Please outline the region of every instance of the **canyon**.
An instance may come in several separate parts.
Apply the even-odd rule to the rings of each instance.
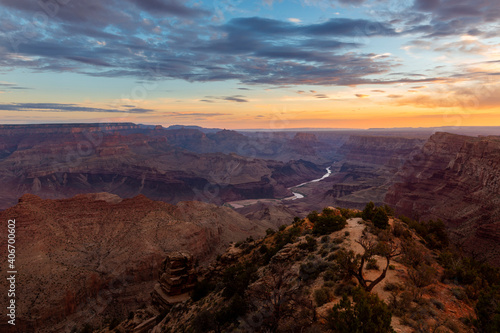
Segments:
[[[312,162],[300,159],[284,161],[267,160],[237,155],[233,152],[209,152],[197,153],[178,146],[180,136],[162,128],[145,129],[133,124],[117,124],[79,125],[34,125],[30,127],[7,125],[0,127],[0,179],[3,185],[0,191],[0,210],[13,205],[22,194],[31,193],[41,197],[57,199],[71,197],[79,193],[110,192],[125,198],[143,194],[152,199],[173,203],[185,200],[196,200],[220,204],[229,200],[267,197],[272,198],[282,198],[292,194],[286,187],[315,178],[322,174],[322,169]],[[197,135],[190,135],[189,130],[184,135],[196,142]]]
[[[396,212],[418,220],[440,219],[449,227],[456,243],[477,258],[500,264],[500,136],[473,137],[444,133],[435,133],[423,147],[406,162],[396,176],[398,180],[388,191],[385,201],[395,208]]]
[[[15,218],[18,224],[19,270],[24,274],[19,283],[20,303],[18,332],[65,332],[85,322],[97,327],[114,318],[122,319],[151,300],[150,291],[156,291],[155,301],[161,303],[169,282],[160,276],[166,272],[162,264],[171,253],[181,251],[190,269],[205,270],[232,244],[261,237],[312,212],[330,206],[361,210],[371,200],[377,205],[388,204],[396,210],[396,216],[403,215],[418,221],[443,220],[453,243],[476,259],[500,265],[500,138],[485,129],[479,131],[469,128],[455,134],[423,129],[378,130],[250,132],[175,126],[167,128],[126,123],[97,124],[23,125],[0,125],[0,218],[4,220]],[[6,249],[6,237],[0,241],[0,248]],[[188,285],[192,289],[192,276],[187,274]],[[163,292],[155,286],[159,280]]]
[[[142,195],[132,198],[124,199],[110,193],[82,194],[69,199],[55,200],[45,200],[31,194],[24,194],[15,206],[0,212],[0,220],[16,219],[16,268],[19,273],[17,292],[18,301],[16,332],[69,332],[78,323],[86,322],[98,326],[107,318],[121,318],[150,299],[149,294],[158,278],[158,271],[167,254],[176,251],[189,251],[196,259],[198,265],[204,265],[226,249],[230,243],[264,235],[268,228],[277,229],[278,225],[271,221],[250,220],[228,208],[200,202],[180,202],[175,205],[151,200]],[[2,237],[0,244],[2,252],[7,248],[7,238]],[[3,291],[7,285],[7,279],[1,279],[0,285]],[[6,302],[7,293],[2,293],[2,305]]]

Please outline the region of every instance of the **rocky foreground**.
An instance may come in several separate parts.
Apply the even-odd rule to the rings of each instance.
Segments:
[[[160,271],[161,277],[152,292],[152,296],[148,305],[132,313],[122,322],[116,321],[96,331],[101,333],[220,332],[367,332],[447,332],[451,333],[472,332],[477,328],[487,332],[494,332],[487,316],[489,303],[495,304],[495,296],[485,297],[488,283],[498,283],[498,272],[481,275],[478,262],[475,267],[448,246],[446,235],[439,232],[440,225],[417,232],[419,222],[391,218],[385,226],[358,218],[363,214],[347,210],[326,209],[319,215],[310,214],[305,220],[297,219],[290,225],[275,232],[269,232],[265,238],[236,243],[206,269],[193,268],[191,256],[185,253],[170,253]],[[460,276],[465,272],[473,274],[483,286],[464,280]],[[197,274],[197,283],[192,284],[192,274]]]

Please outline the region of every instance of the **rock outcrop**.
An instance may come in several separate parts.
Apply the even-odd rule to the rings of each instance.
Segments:
[[[470,137],[444,133],[436,133],[427,142],[422,149],[407,162],[398,175],[399,181],[391,187],[386,197],[386,202],[394,207],[398,213],[420,220],[441,219],[453,230],[455,240],[469,251],[500,264],[500,137]]]
[[[195,286],[197,274],[194,268],[194,261],[193,256],[188,253],[178,252],[168,254],[160,267],[159,274],[159,281],[155,286],[154,290],[152,293],[152,304],[161,312],[168,310],[175,304],[189,299],[190,293]]]

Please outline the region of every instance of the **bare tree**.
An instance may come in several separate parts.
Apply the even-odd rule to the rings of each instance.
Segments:
[[[350,276],[354,276],[365,290],[369,292],[379,283],[385,278],[390,265],[390,259],[399,255],[398,248],[393,239],[389,239],[388,241],[377,241],[370,237],[365,232],[361,239],[356,242],[362,246],[364,250],[363,254],[355,255],[353,251],[347,252],[345,251],[339,255],[337,260],[339,264]],[[386,258],[386,265],[381,274],[374,280],[369,280],[364,277],[365,262],[374,257],[375,256],[380,256]]]
[[[281,322],[287,319],[296,320],[298,323],[307,317],[309,321],[316,321],[316,312],[311,300],[303,296],[295,275],[282,263],[276,263],[270,265],[266,274],[247,289],[247,295],[258,310],[259,316],[262,319],[258,323],[261,329],[266,329],[270,332],[277,332]]]

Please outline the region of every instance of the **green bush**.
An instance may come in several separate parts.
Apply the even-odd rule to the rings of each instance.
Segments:
[[[347,296],[343,297],[339,304],[335,305],[329,312],[327,318],[327,326],[335,332],[344,333],[382,333],[393,332],[391,325],[392,314],[388,306],[375,294],[371,294],[365,291],[361,288],[356,288],[353,292],[353,300],[354,304],[349,300]]]
[[[389,219],[384,209],[378,208],[377,208],[375,213],[373,216],[372,221],[375,227],[379,228],[380,229],[387,229],[389,226]]]
[[[298,246],[300,249],[309,251],[310,252],[315,251],[317,248],[317,242],[315,238],[310,236],[306,236],[306,242],[304,243],[300,243]]]
[[[369,258],[367,262],[366,267],[367,270],[379,270],[380,268],[377,263],[377,260],[373,258]]]
[[[372,220],[373,217],[375,212],[375,205],[374,203],[370,201],[365,207],[363,211],[362,212],[362,217],[364,221]]]
[[[273,235],[276,231],[273,229],[272,228],[268,228],[266,231],[266,235],[268,236]]]
[[[319,275],[321,273],[327,269],[329,265],[325,262],[321,260],[315,260],[313,261],[309,261],[300,265],[299,274],[299,278],[303,281],[315,280]]]
[[[317,211],[313,211],[307,215],[307,217],[311,223],[315,223],[319,217],[319,213]]]
[[[323,287],[314,291],[314,298],[318,307],[319,307],[325,304],[329,301],[331,297],[330,292],[328,288]]]
[[[233,295],[237,294],[242,295],[245,291],[249,284],[254,281],[257,277],[256,273],[257,271],[257,265],[247,262],[244,263],[232,266],[228,268],[224,271],[222,280],[224,287],[223,296],[227,299],[231,298]]]
[[[373,202],[369,202],[365,207],[362,213],[362,219],[368,221],[372,221],[375,227],[382,229],[386,229],[389,225],[388,222],[389,220],[388,215],[388,211],[393,214],[392,210],[388,206],[382,207],[376,207]]]
[[[475,307],[475,311],[477,316],[477,320],[474,325],[482,332],[490,333],[500,332],[500,286],[497,286],[486,288],[480,295],[477,303]]]
[[[341,216],[327,215],[320,215],[317,219],[313,227],[313,234],[318,235],[325,235],[343,229],[347,223],[345,218]]]

